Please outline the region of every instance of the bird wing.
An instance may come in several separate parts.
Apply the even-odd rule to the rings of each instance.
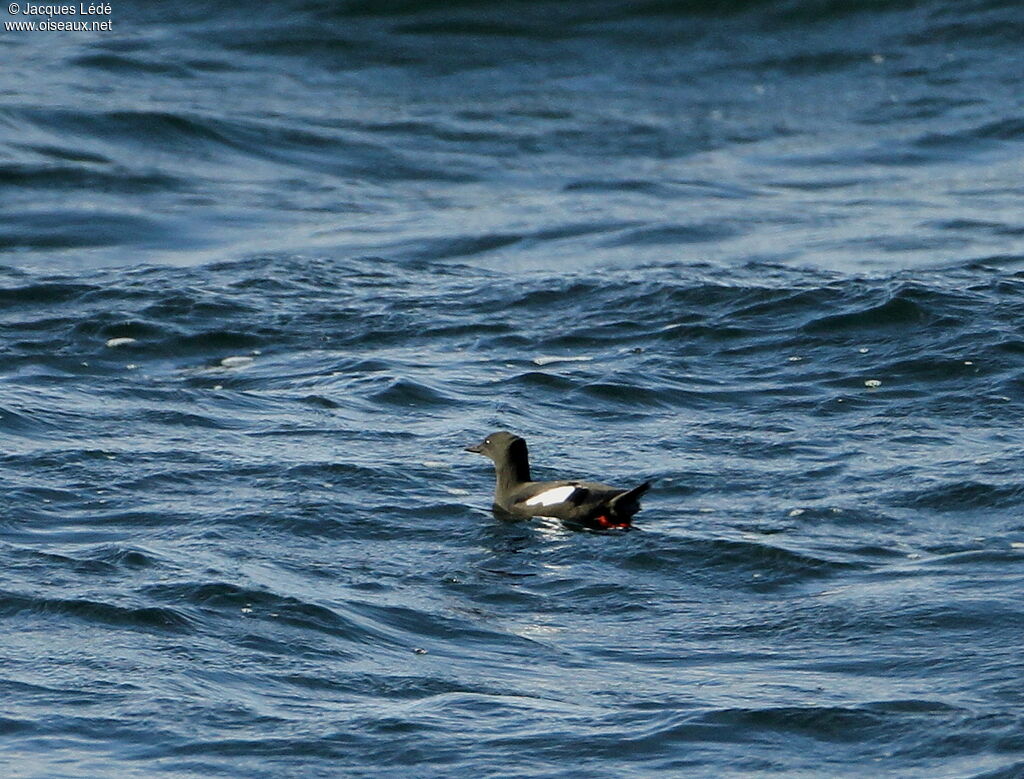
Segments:
[[[585,500],[588,490],[578,485],[569,484],[550,488],[536,494],[524,501],[524,505],[545,507],[563,503],[571,503],[577,506]]]

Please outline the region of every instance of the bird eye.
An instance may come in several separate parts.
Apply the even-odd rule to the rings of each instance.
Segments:
[[[492,441],[488,438],[489,439],[485,439],[485,445],[489,445],[491,442]]]

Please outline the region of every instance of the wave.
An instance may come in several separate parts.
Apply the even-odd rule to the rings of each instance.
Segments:
[[[69,599],[28,596],[10,592],[0,593],[0,612],[6,617],[14,617],[26,613],[45,618],[53,616],[65,617],[89,623],[96,623],[146,632],[152,631],[180,633],[189,632],[193,629],[192,621],[177,609],[154,606],[124,606],[88,599]]]

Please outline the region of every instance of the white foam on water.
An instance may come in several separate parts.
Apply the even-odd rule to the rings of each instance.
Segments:
[[[247,366],[254,362],[254,358],[250,356],[229,356],[221,360],[220,364],[222,367],[233,368],[238,368]]]
[[[595,358],[588,356],[557,356],[543,355],[532,359],[536,365],[543,366],[550,364],[562,362],[584,362],[591,361]]]

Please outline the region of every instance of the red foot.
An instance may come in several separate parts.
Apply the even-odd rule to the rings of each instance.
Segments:
[[[601,515],[595,518],[595,521],[600,528],[605,529],[623,529],[631,526],[629,520],[617,523],[610,520],[605,515]]]

